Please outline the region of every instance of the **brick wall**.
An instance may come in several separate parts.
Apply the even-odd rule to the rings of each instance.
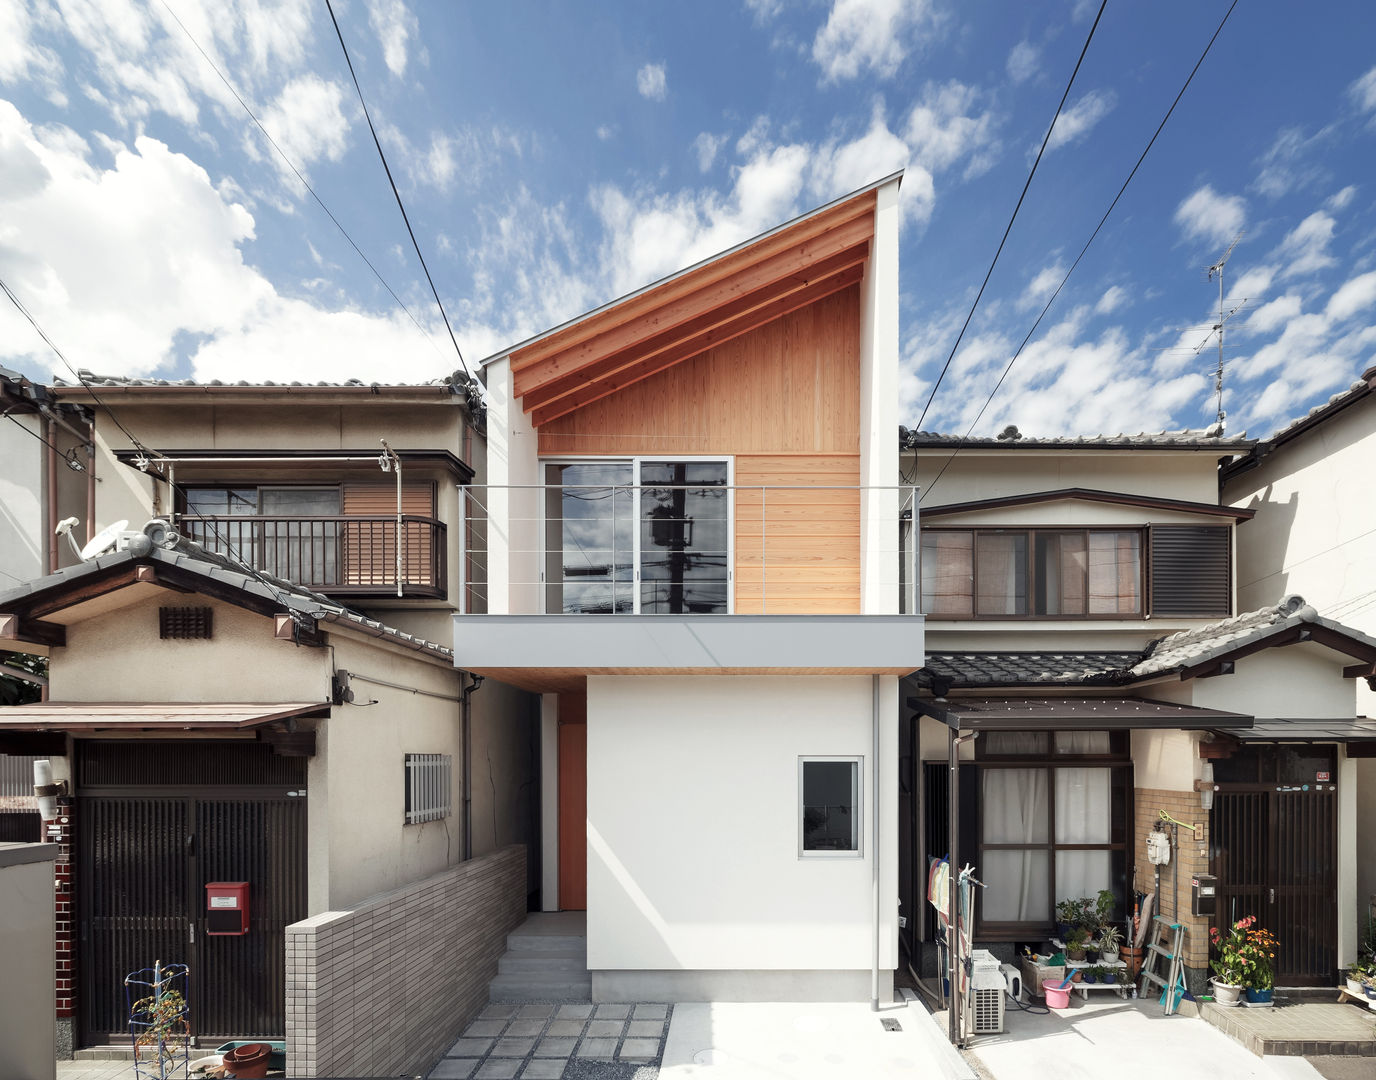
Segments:
[[[409,1075],[426,1072],[488,1001],[488,987],[506,946],[505,938],[526,916],[526,848],[514,845],[369,900],[349,910],[327,912],[286,927],[287,994],[287,1075],[304,1077]]]
[[[1172,862],[1161,867],[1160,895],[1154,913],[1169,916],[1178,916],[1187,928],[1185,957],[1191,990],[1201,989],[1208,973],[1208,917],[1190,917],[1191,878],[1196,872],[1208,873],[1208,812],[1201,809],[1199,792],[1137,789],[1135,794],[1136,814],[1134,861],[1137,871],[1136,886],[1139,891],[1149,892],[1154,890],[1154,867],[1147,858],[1146,837],[1159,819],[1159,811],[1164,810],[1176,820],[1201,826],[1196,840],[1188,829],[1176,829],[1179,842],[1172,850]]]

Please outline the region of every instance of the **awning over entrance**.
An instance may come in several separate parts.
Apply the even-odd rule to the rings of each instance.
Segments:
[[[227,731],[251,729],[289,718],[311,715],[328,716],[330,703],[126,703],[46,702],[0,709],[0,730],[21,731],[67,731],[71,732],[159,730],[186,731]]]
[[[1234,733],[1239,740],[1252,742],[1355,743],[1376,745],[1376,720],[1358,717],[1351,719],[1259,719],[1248,729]]]
[[[922,714],[931,716],[959,731],[999,730],[1016,731],[1049,730],[1069,727],[1108,730],[1155,729],[1198,730],[1229,730],[1251,728],[1254,718],[1242,714],[1133,697],[1026,697],[953,698],[947,701],[910,697],[907,704]]]

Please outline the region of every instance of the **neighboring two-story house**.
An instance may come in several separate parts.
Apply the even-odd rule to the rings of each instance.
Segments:
[[[73,1045],[101,1045],[127,1032],[123,977],[158,960],[191,964],[195,1030],[201,1036],[283,1036],[286,1020],[284,927],[320,913],[346,908],[516,842],[528,845],[529,870],[515,886],[517,906],[538,902],[538,715],[531,694],[471,675],[449,649],[452,613],[463,609],[470,584],[460,494],[482,463],[477,397],[462,378],[424,386],[229,386],[85,377],[84,384],[54,387],[55,400],[92,408],[94,521],[116,529],[106,550],[20,585],[0,586],[0,646],[50,656],[48,700],[0,711],[0,738],[11,773],[47,756],[68,794],[47,835],[64,845],[59,874],[58,1008],[63,1036]],[[251,927],[243,936],[210,936],[205,885],[217,881],[248,881]]]
[[[1056,903],[1111,890],[1124,917],[1130,892],[1158,892],[1156,911],[1182,917],[1189,929],[1187,963],[1195,986],[1206,976],[1209,918],[1190,918],[1192,874],[1213,872],[1219,879],[1217,922],[1254,913],[1281,939],[1278,975],[1281,985],[1329,985],[1356,949],[1358,758],[1374,732],[1353,721],[1352,679],[1376,659],[1376,640],[1324,617],[1298,596],[1237,604],[1239,554],[1248,531],[1267,528],[1265,506],[1231,505],[1219,498],[1218,466],[1250,453],[1250,440],[1184,432],[1134,436],[995,440],[906,433],[905,471],[921,486],[922,610],[927,614],[927,666],[905,686],[904,752],[916,856],[905,882],[905,908],[925,897],[925,854],[944,855],[951,846],[950,756],[957,736],[956,857],[979,868],[974,938],[995,946],[1044,940],[1053,928]],[[1144,844],[1163,811],[1186,825],[1158,884]],[[914,966],[923,960],[930,920],[912,925]]]
[[[478,489],[487,519],[486,613],[455,617],[455,651],[471,669],[542,694],[544,900],[547,908],[586,909],[588,965],[596,1001],[889,998],[897,959],[897,680],[922,664],[922,621],[913,611],[912,491],[898,485],[897,422],[898,330],[898,176],[894,176],[488,359],[483,369],[489,398],[488,484]]]

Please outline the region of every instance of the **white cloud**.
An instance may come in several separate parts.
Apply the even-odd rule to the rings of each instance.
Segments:
[[[864,135],[848,142],[831,141],[819,148],[813,161],[809,188],[818,202],[854,190],[905,167],[909,157],[908,145],[888,128],[881,105],[877,102],[872,112],[871,125]],[[911,215],[924,222],[931,216],[931,202],[918,202],[923,185],[917,184],[910,196],[900,187],[900,214],[906,218]]]
[[[17,83],[35,78],[45,84],[54,92],[62,72],[62,64],[56,53],[33,40],[34,18],[28,6],[22,3],[10,2],[0,5],[0,83]]]
[[[1288,293],[1260,306],[1247,318],[1241,327],[1248,333],[1269,334],[1288,323],[1292,319],[1299,315],[1302,309],[1302,299],[1296,294]]]
[[[1028,310],[1044,303],[1054,292],[1065,276],[1065,267],[1058,262],[1047,266],[1035,275],[1025,288],[1017,303],[1020,310]]]
[[[783,9],[783,0],[745,0],[746,9],[751,11],[757,25],[763,25],[771,21],[779,15]]]
[[[294,164],[304,171],[313,162],[322,158],[339,161],[348,147],[349,121],[342,110],[346,92],[342,84],[324,80],[313,73],[289,81],[273,103],[262,111],[262,124]],[[270,158],[281,170],[290,171],[274,152]]]
[[[595,130],[596,137],[601,141],[608,141],[615,135],[617,128],[615,125],[601,124]]]
[[[648,100],[663,101],[667,94],[666,68],[664,64],[647,63],[637,73],[636,77],[637,89],[641,96]]]
[[[1218,193],[1209,185],[1203,185],[1180,203],[1173,218],[1184,230],[1187,237],[1217,243],[1228,243],[1241,230],[1246,218],[1246,203],[1240,196],[1226,196]]]
[[[1349,86],[1348,92],[1359,109],[1365,112],[1371,112],[1376,111],[1376,67],[1373,67]]]
[[[1251,188],[1269,199],[1276,199],[1292,191],[1313,186],[1322,182],[1328,176],[1327,171],[1320,163],[1324,157],[1322,144],[1328,141],[1333,129],[1329,126],[1308,138],[1298,126],[1280,130],[1272,145],[1259,162],[1261,169]]]
[[[258,269],[245,263],[242,247],[256,236],[256,220],[242,204],[226,200],[200,165],[146,135],[129,146],[117,145],[109,168],[93,165],[90,148],[69,131],[37,131],[10,103],[0,101],[0,151],[7,161],[25,162],[23,176],[0,189],[0,272],[75,365],[111,374],[146,375],[165,369],[177,358],[177,341],[200,340],[189,359],[198,378],[334,379],[378,376],[378,356],[388,357],[387,378],[421,380],[445,370],[448,362],[404,316],[326,309],[282,294]],[[20,316],[7,308],[0,315],[0,353],[5,363],[43,372],[56,370],[57,362]]]
[[[1101,296],[1094,308],[1094,313],[1104,315],[1109,314],[1121,307],[1128,298],[1128,291],[1121,286],[1115,285],[1109,287]]]
[[[700,172],[705,173],[710,170],[719,152],[727,141],[727,135],[717,135],[707,132],[700,132],[693,142],[692,148],[696,156]]]
[[[1355,197],[1358,189],[1355,185],[1347,185],[1324,202],[1325,209],[1336,212],[1346,209],[1351,203]]]
[[[1285,262],[1281,277],[1294,277],[1312,274],[1335,264],[1336,260],[1327,249],[1332,240],[1336,223],[1335,219],[1323,211],[1316,211],[1308,216],[1287,235],[1273,256]]]
[[[1345,320],[1371,307],[1376,304],[1376,272],[1369,272],[1346,281],[1331,297],[1325,308],[1325,316],[1335,322]]]
[[[1025,40],[1020,42],[1011,50],[1006,62],[1006,70],[1011,80],[1016,84],[1024,83],[1037,74],[1040,68],[1041,51],[1038,47]]]
[[[812,45],[812,58],[822,68],[825,82],[838,82],[870,73],[883,80],[892,77],[908,54],[911,32],[928,14],[928,0],[835,0],[826,22],[819,30]]]
[[[369,0],[369,24],[382,47],[384,60],[391,73],[398,78],[404,76],[408,61],[408,47],[411,39],[418,36],[418,21],[402,0]]]
[[[968,163],[964,174],[967,179],[986,171],[992,165],[998,146],[994,133],[996,123],[991,111],[978,109],[979,91],[953,80],[944,84],[929,83],[924,86],[919,99],[910,112],[903,132],[913,161],[933,173],[942,172],[963,159]]]
[[[1116,107],[1117,95],[1111,90],[1092,90],[1083,95],[1074,105],[1063,111],[1057,119],[1047,144],[1048,152],[1082,139],[1105,117]]]

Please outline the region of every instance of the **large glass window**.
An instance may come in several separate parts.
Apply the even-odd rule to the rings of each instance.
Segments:
[[[921,541],[923,610],[934,617],[1037,618],[1139,615],[1143,612],[1141,538],[1140,530],[931,530],[924,530]]]
[[[725,613],[730,610],[730,548],[731,526],[728,462],[718,460],[588,462],[546,464],[546,611],[571,613]]]
[[[304,584],[337,583],[338,527],[335,519],[341,514],[341,495],[339,487],[284,486],[280,487],[188,487],[183,525],[194,539],[217,553],[234,556],[267,573]],[[223,519],[240,517],[254,519],[241,522]],[[310,518],[331,518],[315,522]]]

